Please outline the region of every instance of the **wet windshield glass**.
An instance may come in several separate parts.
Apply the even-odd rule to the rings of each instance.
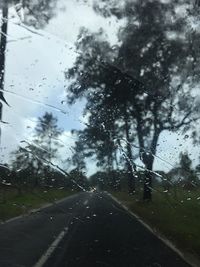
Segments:
[[[199,67],[200,59],[200,1],[174,0],[121,0],[1,0],[0,7],[0,266],[103,266],[200,266],[200,155],[199,151],[200,141],[199,129],[200,115]]]

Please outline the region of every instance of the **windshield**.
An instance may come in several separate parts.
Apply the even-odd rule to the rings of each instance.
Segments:
[[[200,1],[179,0],[175,1],[165,0],[98,0],[1,0],[0,7],[0,267],[17,266],[39,267],[64,266],[70,267],[83,266],[143,267],[174,266],[200,266],[200,152],[200,137],[199,132],[200,110],[199,72],[200,54],[199,42],[200,38]]]

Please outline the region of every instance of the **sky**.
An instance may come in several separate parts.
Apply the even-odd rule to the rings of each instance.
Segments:
[[[118,28],[123,25],[124,21],[119,21],[114,18],[106,19],[95,13],[92,8],[90,1],[78,1],[72,0],[64,1],[60,0],[58,13],[43,30],[36,30],[30,27],[23,27],[18,25],[19,18],[12,6],[9,11],[10,15],[8,26],[8,42],[6,56],[5,83],[5,96],[10,106],[4,105],[3,112],[3,120],[9,124],[1,124],[2,130],[1,153],[1,161],[8,161],[10,152],[17,148],[21,141],[30,139],[32,133],[37,121],[38,116],[42,116],[46,111],[51,112],[58,118],[58,124],[64,131],[60,139],[65,145],[59,152],[63,160],[71,155],[71,149],[76,139],[71,133],[71,129],[83,129],[86,119],[83,115],[84,101],[78,102],[72,106],[68,106],[66,102],[66,95],[67,81],[64,74],[68,68],[72,67],[77,55],[74,45],[79,33],[80,28],[84,26],[94,32],[101,27],[105,30],[108,39],[112,45],[116,44]],[[167,171],[178,164],[179,158],[179,153],[186,150],[190,153],[194,165],[198,163],[200,154],[198,146],[193,146],[191,138],[186,138],[179,133],[175,133],[163,132],[159,140],[158,153],[159,158],[156,158],[154,168]],[[87,170],[88,174],[95,172],[95,168],[94,163],[89,162]],[[62,162],[56,162],[62,165]],[[137,161],[140,166],[141,162]]]

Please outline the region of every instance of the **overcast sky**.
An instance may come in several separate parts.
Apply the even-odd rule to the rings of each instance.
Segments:
[[[85,1],[79,1],[79,5],[76,0],[70,0],[66,1],[60,1],[60,5],[63,9],[56,17],[52,19],[45,29],[37,31],[40,34],[35,34],[28,30],[16,24],[19,20],[13,8],[9,9],[11,17],[8,26],[8,41],[6,57],[5,84],[5,95],[10,107],[4,105],[3,114],[3,120],[10,124],[2,124],[2,135],[1,154],[4,158],[4,161],[8,160],[8,155],[12,150],[16,148],[20,141],[30,138],[31,133],[37,121],[37,117],[43,115],[45,111],[53,112],[58,118],[59,126],[65,130],[61,138],[65,145],[60,151],[63,160],[70,155],[70,147],[74,142],[74,137],[70,134],[71,129],[80,129],[84,127],[84,120],[82,113],[84,102],[77,103],[72,107],[67,106],[65,101],[67,81],[65,80],[64,73],[68,68],[72,66],[77,54],[73,45],[82,26],[89,28],[92,31],[96,31],[101,27],[105,29],[109,41],[114,45],[117,41],[117,30],[124,22],[119,22],[115,18],[109,19],[105,19],[95,13],[92,9],[91,4]],[[199,157],[199,147],[194,147],[190,138],[185,138],[178,133],[174,134],[164,132],[159,140],[158,153],[159,158],[155,162],[155,169],[170,170],[178,161],[178,156],[181,151],[189,150],[195,165],[198,161]],[[94,167],[91,163],[88,167],[88,174],[94,173]],[[52,109],[49,105],[57,107]]]

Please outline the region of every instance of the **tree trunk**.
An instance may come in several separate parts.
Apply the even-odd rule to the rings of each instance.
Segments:
[[[152,199],[152,174],[151,170],[152,172],[154,157],[152,155],[148,155],[150,156],[147,156],[145,164],[146,166],[145,176],[144,181],[143,198],[143,200],[147,201],[151,201]]]
[[[158,141],[158,140],[161,130],[156,129],[154,133],[153,138],[151,144],[150,153],[144,151],[143,161],[145,165],[146,169],[145,174],[144,187],[143,196],[143,200],[147,201],[151,201],[152,199],[152,182],[153,174],[152,172],[153,168],[154,156],[156,153],[156,149]]]
[[[3,90],[4,88],[4,84],[5,66],[5,55],[7,40],[7,32],[8,20],[7,22],[8,16],[8,4],[7,0],[3,2],[5,3],[4,4],[2,10],[2,20],[0,38],[1,38],[0,41],[0,89]],[[0,120],[2,120],[2,111],[3,105],[2,107],[2,102],[0,102]],[[1,90],[0,92],[0,98],[4,97],[3,96],[3,92]],[[1,137],[1,128],[0,130],[0,139]]]
[[[128,174],[128,182],[129,194],[131,194],[135,193],[135,179],[134,175],[133,170],[135,167],[133,162],[132,147],[131,149],[130,139],[129,130],[130,132],[130,127],[128,121],[128,116],[126,108],[125,109],[125,131],[127,143],[127,157],[126,162]]]

